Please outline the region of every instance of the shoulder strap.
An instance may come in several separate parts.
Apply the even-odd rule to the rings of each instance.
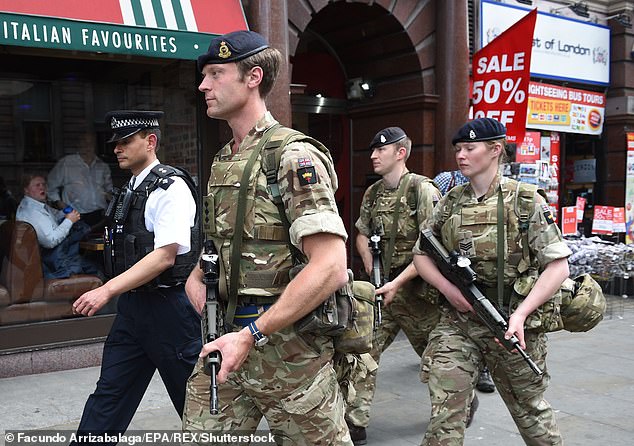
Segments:
[[[514,211],[517,216],[519,223],[519,229],[522,236],[522,255],[525,265],[518,265],[518,271],[522,273],[531,266],[532,262],[530,256],[528,236],[528,231],[530,215],[534,207],[534,198],[536,191],[545,196],[542,190],[535,185],[522,182],[517,182],[514,207]]]
[[[400,214],[401,198],[403,197],[404,193],[409,187],[410,182],[412,175],[411,173],[407,173],[402,179],[399,188],[396,201],[390,236],[385,258],[386,260],[386,265],[384,265],[384,275],[386,276],[386,280],[390,273],[393,251],[394,251],[396,234],[398,227],[398,223]]]

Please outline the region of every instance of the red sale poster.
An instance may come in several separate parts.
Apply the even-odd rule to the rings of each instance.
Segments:
[[[576,234],[577,230],[577,218],[576,213],[577,209],[576,206],[571,206],[569,207],[563,207],[562,210],[563,215],[562,222],[562,234],[563,236]]]
[[[516,162],[523,163],[536,163],[541,157],[541,133],[530,131],[525,133],[523,141],[519,146],[516,152]]]
[[[622,233],[626,232],[625,219],[625,207],[613,207],[613,233]]]
[[[594,218],[592,226],[592,234],[600,234],[611,235],[613,232],[613,207],[609,206],[600,206],[598,205],[594,207]]]
[[[534,9],[476,53],[473,58],[473,109],[475,118],[487,117],[497,119],[507,127],[507,140],[513,144],[523,140],[525,131],[528,97],[528,90],[534,30],[537,16],[537,9]]]

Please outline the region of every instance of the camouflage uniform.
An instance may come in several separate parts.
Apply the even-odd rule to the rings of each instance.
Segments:
[[[381,353],[389,347],[402,328],[412,346],[419,356],[423,353],[430,333],[438,321],[439,317],[437,305],[438,291],[424,282],[420,277],[416,277],[399,290],[391,304],[384,308],[382,325],[376,332],[371,354],[378,365]],[[392,257],[390,277],[392,279],[412,261],[412,248],[424,223],[431,215],[431,211],[440,197],[440,193],[433,183],[425,177],[407,172],[401,178],[401,183],[408,175],[411,179],[407,190],[402,196],[394,251]],[[390,237],[395,211],[398,188],[388,190],[380,179],[365,192],[356,226],[360,233],[369,238],[375,227],[381,236],[382,248],[382,264],[387,265],[386,252]],[[367,373],[364,379],[356,379],[354,385],[356,397],[349,405],[346,414],[346,419],[357,427],[367,427],[369,423],[370,408],[375,391],[377,373],[376,369]]]
[[[525,322],[526,351],[544,372],[542,377],[536,376],[519,355],[510,353],[496,343],[485,325],[472,313],[460,313],[445,302],[441,307],[440,322],[432,333],[424,355],[422,377],[428,383],[432,405],[432,415],[422,445],[462,445],[469,404],[469,398],[475,386],[482,360],[487,364],[497,388],[527,445],[561,445],[562,441],[552,408],[543,397],[550,379],[546,366],[546,335],[540,330],[530,328],[537,327],[541,309],[537,309]],[[497,205],[499,184],[503,195],[504,205],[505,249],[504,278],[505,292],[502,304],[508,310],[512,286],[525,268],[518,217],[514,209],[518,187],[516,181],[498,175],[481,201],[477,200],[469,184],[458,186],[440,201],[428,223],[430,228],[448,250],[456,250],[470,258],[481,289],[497,305]],[[540,272],[550,261],[568,257],[570,253],[541,195],[535,193],[529,219],[528,236],[530,256]],[[421,254],[417,244],[413,253]]]
[[[219,386],[219,415],[209,415],[209,377],[203,374],[200,360],[188,382],[183,424],[184,431],[205,431],[217,433],[253,432],[264,415],[279,445],[352,444],[344,419],[344,404],[332,365],[333,345],[331,338],[299,334],[290,326],[269,336],[269,342],[262,347],[252,349],[239,370],[230,374],[228,382]],[[258,159],[252,171],[247,202],[240,267],[238,305],[257,304],[261,315],[263,304],[274,302],[289,281],[288,272],[293,265],[287,239],[301,250],[301,238],[314,234],[325,232],[347,237],[343,223],[338,214],[334,197],[337,181],[331,161],[322,153],[306,142],[288,143],[282,155],[278,175],[278,182],[287,217],[291,225],[289,235],[283,228],[277,208],[269,196],[266,179]],[[260,140],[265,130],[276,123],[268,111],[242,142],[237,153],[231,156],[231,142],[217,154],[212,166],[207,193],[213,197],[212,236],[221,254],[224,277],[228,283],[232,266],[229,262],[231,241],[235,224],[239,185],[248,158]],[[314,167],[318,179],[314,184],[302,185],[297,170]],[[226,289],[220,289],[220,295],[226,295]]]

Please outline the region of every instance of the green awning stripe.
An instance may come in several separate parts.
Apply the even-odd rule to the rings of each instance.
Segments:
[[[143,14],[142,8],[140,0],[130,0],[135,20],[136,25],[139,26],[146,26],[145,20]]]
[[[152,0],[152,4],[154,12],[157,25],[160,28],[167,28],[167,26],[165,18],[160,0]]]
[[[187,31],[187,27],[186,23],[180,2],[179,0],[171,0],[173,7],[174,13],[176,18],[177,24],[179,30]]]

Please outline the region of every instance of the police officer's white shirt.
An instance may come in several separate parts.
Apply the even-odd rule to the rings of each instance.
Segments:
[[[175,181],[166,190],[158,187],[150,194],[146,203],[144,215],[146,229],[154,234],[154,249],[175,243],[179,244],[177,255],[184,254],[191,250],[190,228],[194,225],[196,209],[195,202],[187,184],[180,177],[170,177]],[[135,178],[134,189],[136,190],[154,167],[161,163],[157,160],[148,166]]]

